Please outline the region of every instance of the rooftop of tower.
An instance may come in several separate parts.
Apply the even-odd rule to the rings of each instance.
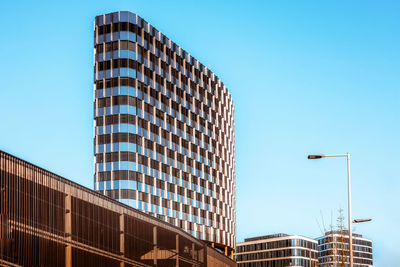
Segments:
[[[145,28],[145,31],[155,36],[160,33],[159,41],[166,44],[171,48],[175,48],[175,45],[177,50],[183,50],[180,53],[187,55],[191,62],[197,69],[206,73],[210,72],[210,77],[220,85],[231,100],[233,104],[232,96],[225,85],[217,75],[208,67],[204,65],[187,51],[181,47],[181,46],[174,42],[151,24],[136,13],[128,11],[116,11],[96,16],[95,20],[95,24],[99,26],[105,25],[114,22],[132,22],[137,25],[141,27]],[[114,18],[107,20],[107,17],[115,14],[119,14],[119,19],[114,19]],[[106,16],[106,24],[97,19],[103,16]],[[137,17],[137,20],[132,18]],[[165,42],[163,39],[164,36]],[[233,108],[234,111],[234,105]]]

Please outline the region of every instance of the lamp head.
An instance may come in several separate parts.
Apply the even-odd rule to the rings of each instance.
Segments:
[[[353,223],[360,223],[372,221],[372,219],[357,219],[353,220]]]
[[[308,155],[308,159],[319,159],[324,157],[324,155],[320,154],[316,155]]]

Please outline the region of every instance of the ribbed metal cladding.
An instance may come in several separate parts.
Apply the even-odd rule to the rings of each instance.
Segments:
[[[64,219],[65,194],[61,192],[66,189],[60,184],[59,191],[49,189],[51,178],[43,171],[0,151],[0,244],[0,266],[57,266],[58,263],[64,263],[65,257],[65,251],[64,244],[57,241],[65,236],[64,227]],[[29,177],[29,179],[24,179],[21,177]]]
[[[95,20],[94,113],[95,136],[94,140],[95,170],[95,190],[179,227],[196,237],[227,248],[229,254],[234,249],[236,236],[235,155],[234,108],[230,93],[217,76],[201,63],[136,14],[128,12],[117,12],[98,16]]]
[[[178,228],[151,216],[63,178],[4,152],[0,152],[0,266],[86,266],[90,267],[107,266],[128,266],[159,266],[166,267],[171,266],[196,267],[215,266],[214,262],[219,262],[221,267],[236,266],[235,262],[209,248],[205,243]]]

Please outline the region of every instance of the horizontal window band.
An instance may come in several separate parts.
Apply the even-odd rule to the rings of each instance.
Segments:
[[[109,190],[105,190],[105,195],[114,199],[119,199],[119,198],[136,200],[136,190],[122,189],[111,189]],[[102,190],[98,190],[102,192],[104,191]]]
[[[133,97],[137,97],[137,89],[134,87],[126,86],[122,86],[120,87],[108,88],[102,89],[102,88],[95,90],[96,98],[96,99],[109,98],[112,96],[114,97],[119,96],[125,96],[125,97],[129,96]]]
[[[107,60],[109,61],[97,62],[96,64],[98,68],[98,71],[102,71],[114,68],[128,68],[137,70],[138,68],[138,63],[135,61],[131,59],[123,59],[119,58],[121,59]]]
[[[127,133],[114,133],[116,134],[111,134],[99,135],[95,137],[95,140],[97,140],[97,143],[100,144],[106,144],[111,143],[111,138],[113,143],[122,142],[130,142],[135,143],[140,145],[141,143],[141,136],[135,134]]]
[[[138,34],[141,32],[141,28],[137,25],[132,23],[126,22],[116,22],[112,24],[101,25],[103,26],[97,26],[98,30],[98,34],[108,34],[112,32],[128,31],[133,33]]]
[[[120,40],[119,42],[117,41],[110,42],[96,45],[97,54],[98,53],[111,52],[111,51],[120,50],[128,50],[136,52],[136,44],[137,43],[126,40]]]
[[[115,152],[100,154],[96,154],[96,163],[110,162],[119,161],[129,161],[136,162],[137,160],[137,158],[136,153],[132,152],[124,151],[126,152]]]
[[[107,88],[122,86],[128,86],[135,87],[136,89],[137,84],[135,79],[128,77],[114,77],[116,78],[112,78],[104,80],[99,80],[95,82],[96,86],[96,89],[100,89]]]
[[[96,72],[95,71],[96,80],[100,80],[107,79],[122,77],[127,78],[136,79],[137,72],[139,72],[135,69],[133,68],[113,68],[111,72],[111,69],[107,70],[100,70]]]
[[[140,101],[138,98],[130,96],[124,95],[120,95],[116,96],[113,96],[111,100],[111,97],[105,98],[96,99],[95,102],[95,106],[97,103],[97,108],[101,108],[106,107],[117,105],[128,105],[133,107],[137,107],[138,106],[137,102]]]
[[[135,125],[136,123],[136,115],[126,114],[115,114],[117,115],[112,115],[96,117],[95,119],[96,123],[96,126],[108,125],[122,123],[126,123]]]

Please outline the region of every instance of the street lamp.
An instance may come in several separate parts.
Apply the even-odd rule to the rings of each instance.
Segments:
[[[351,205],[351,187],[350,166],[350,154],[348,153],[346,154],[326,155],[322,154],[308,155],[308,159],[319,159],[327,157],[346,157],[347,159],[347,166],[348,186],[348,218],[349,238],[349,255],[350,255],[349,259],[350,263],[350,267],[353,267],[353,249],[352,230],[352,226]]]

